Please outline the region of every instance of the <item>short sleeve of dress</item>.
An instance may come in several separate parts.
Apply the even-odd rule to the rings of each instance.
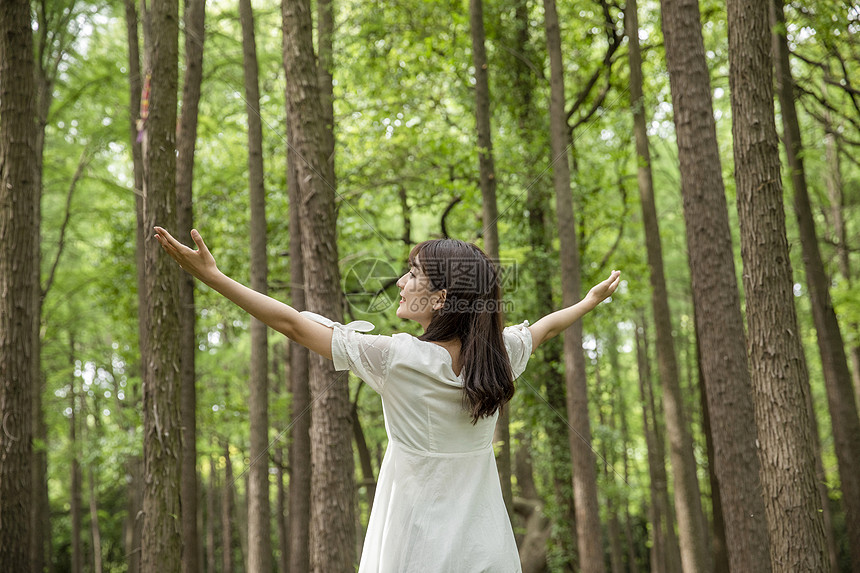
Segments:
[[[382,394],[388,374],[392,337],[388,336],[365,334],[361,331],[373,330],[374,325],[366,321],[354,321],[344,325],[308,311],[303,311],[299,313],[311,320],[332,327],[332,354],[335,370],[339,371],[350,370],[363,380],[378,393]]]
[[[514,379],[518,378],[525,370],[532,351],[533,341],[529,327],[529,321],[527,320],[522,323],[506,327],[503,332],[504,343],[509,357]]]

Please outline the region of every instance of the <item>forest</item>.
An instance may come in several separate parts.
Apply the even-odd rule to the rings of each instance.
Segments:
[[[361,380],[270,329],[179,268],[152,237],[156,225],[191,245],[190,229],[199,229],[225,275],[301,310],[311,310],[338,322],[371,321],[377,334],[421,333],[420,325],[394,316],[410,249],[425,239],[450,237],[476,243],[501,266],[506,325],[532,321],[575,303],[616,268],[623,280],[611,298],[533,354],[496,426],[494,447],[501,486],[523,572],[860,572],[860,5],[844,0],[579,0],[371,0],[183,0],[2,0],[0,15],[0,572],[39,573],[356,572],[387,440],[381,398]]]

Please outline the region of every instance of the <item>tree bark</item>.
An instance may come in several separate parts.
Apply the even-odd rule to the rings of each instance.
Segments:
[[[711,559],[706,540],[706,524],[702,507],[689,421],[685,415],[673,338],[671,316],[663,267],[663,258],[654,195],[642,86],[641,57],[638,42],[638,18],[635,0],[630,0],[625,11],[626,32],[629,40],[630,94],[633,111],[638,170],[638,183],[645,235],[651,288],[651,302],[655,327],[658,370],[662,386],[667,430],[671,446],[670,455],[674,479],[675,504],[678,518],[682,560],[685,569],[703,571],[711,569]]]
[[[181,499],[182,513],[182,573],[196,573],[200,569],[197,521],[197,477],[195,355],[197,349],[196,330],[196,316],[194,296],[194,280],[189,273],[182,273],[179,282],[179,312],[180,334],[178,341],[180,357],[180,414],[182,421]],[[182,95],[182,111],[177,139],[176,191],[177,213],[177,236],[188,238],[193,224],[193,195],[192,190],[199,103],[203,73],[203,52],[205,28],[205,0],[185,0],[184,22],[185,40],[185,73]]]
[[[289,385],[292,393],[291,410],[291,440],[289,452],[290,482],[289,489],[290,571],[310,571],[310,517],[311,495],[311,446],[310,442],[311,402],[309,376],[309,351],[298,343],[289,341],[290,361]],[[292,306],[298,310],[306,310],[301,240],[301,226],[300,197],[296,161],[298,161],[292,146],[292,130],[288,128],[287,174],[289,198],[290,239],[289,243],[291,298]]]
[[[326,131],[313,49],[309,0],[285,0],[282,4],[284,31],[284,59],[287,81],[288,120],[292,145],[297,157],[298,185],[306,300],[307,308],[337,321],[342,320],[337,249],[334,174],[325,154]],[[354,480],[354,466],[350,435],[350,405],[345,378],[336,378],[331,361],[315,354],[310,359],[310,383],[314,405],[311,424],[312,483],[311,488],[311,569],[317,573],[333,573],[353,570],[355,561]]]
[[[39,379],[33,356],[35,334],[39,323],[38,306],[40,291],[34,253],[39,243],[35,150],[37,134],[31,18],[29,1],[11,0],[0,5],[0,291],[3,295],[0,299],[0,415],[5,429],[0,434],[0,550],[0,562],[9,571],[26,571],[30,568],[32,495],[32,396]]]
[[[70,497],[71,545],[71,573],[83,573],[83,554],[81,544],[82,514],[82,474],[79,461],[80,451],[77,441],[77,417],[76,413],[77,405],[74,377],[70,381],[70,406],[69,429],[69,440],[71,453]],[[74,365],[74,341],[73,338],[70,342],[70,364]]]
[[[699,344],[702,351],[702,368],[710,413],[717,477],[722,487],[722,504],[731,569],[741,571],[770,571],[765,513],[758,480],[760,464],[753,429],[757,420],[744,344],[745,336],[741,314],[727,209],[711,102],[709,75],[705,58],[697,0],[662,0],[662,15],[678,145],[687,240]],[[692,537],[683,527],[681,536],[682,556],[686,570],[699,562],[699,551],[708,550],[704,536]],[[677,507],[681,523],[682,507]]]
[[[807,188],[802,155],[803,147],[795,103],[794,84],[790,67],[782,0],[771,0],[771,22],[776,71],[776,83],[783,126],[783,140],[794,193],[794,209],[799,227],[803,261],[823,371],[842,492],[842,501],[845,513],[849,552],[854,573],[860,573],[860,422],[844,343],[829,291],[830,278],[824,266],[819,248],[818,238]]]
[[[90,465],[88,471],[89,493],[89,503],[91,532],[93,559],[93,573],[102,573],[103,568],[101,542],[101,537],[99,525],[97,503],[95,487],[95,476],[93,466]]]
[[[499,240],[497,226],[498,213],[496,191],[496,184],[492,146],[490,98],[482,0],[470,0],[469,6],[473,64],[475,69],[475,100],[477,143],[479,162],[479,181],[482,198],[482,215],[483,223],[482,232],[485,251],[491,260],[499,262]],[[494,434],[494,444],[498,448],[497,465],[504,500],[509,516],[512,516],[511,455],[509,409],[505,405],[499,413]]]
[[[591,448],[591,432],[588,414],[588,402],[585,366],[582,345],[582,322],[578,321],[564,332],[564,353],[568,422],[571,430],[568,434],[573,468],[573,483],[579,562],[582,571],[588,573],[603,573],[604,569],[594,453]],[[559,232],[563,306],[568,307],[579,301],[581,292],[579,261],[576,227],[571,196],[570,175],[566,144],[568,133],[565,108],[564,74],[561,47],[561,37],[555,0],[544,0],[545,24],[551,74],[550,87],[550,144]]]
[[[652,389],[650,364],[646,333],[637,326],[635,334],[637,354],[637,366],[640,394],[643,406],[643,426],[648,454],[651,500],[652,546],[651,555],[652,571],[664,571],[668,573],[680,573],[681,569],[680,551],[674,529],[674,520],[668,490],[668,482],[665,464],[664,440],[658,424],[655,401]]]
[[[319,85],[324,125],[322,136],[324,154],[330,170],[334,175],[334,156],[335,152],[333,94],[333,43],[334,17],[332,0],[317,0],[317,76]]]
[[[268,457],[268,342],[266,325],[255,318],[251,318],[251,355],[249,388],[250,440],[250,457],[248,501],[248,568],[251,573],[264,573],[271,570],[272,556],[269,496]],[[262,120],[260,114],[258,68],[253,13],[250,0],[239,0],[239,7],[243,38],[243,66],[248,125],[248,154],[250,213],[250,287],[257,291],[267,295],[268,268],[263,151]]]
[[[234,478],[232,468],[229,443],[222,444],[225,463],[224,481],[222,494],[221,517],[222,539],[221,537],[222,557],[222,573],[232,573],[233,569],[233,543],[232,514],[234,502],[233,487]]]
[[[213,573],[216,571],[215,538],[215,524],[217,519],[215,498],[217,493],[216,468],[215,459],[210,453],[209,458],[209,477],[208,488],[206,488],[206,525],[205,529],[206,541],[206,569],[207,573]]]
[[[771,539],[771,562],[775,571],[829,571],[815,478],[811,430],[805,400],[809,388],[803,367],[803,352],[799,336],[793,293],[793,281],[785,225],[773,101],[771,43],[767,3],[745,0],[727,0],[733,147],[748,323],[751,375],[756,394],[756,407],[762,464],[762,487]]]
[[[576,549],[576,528],[573,501],[569,443],[567,439],[566,400],[563,376],[554,368],[548,365],[561,363],[561,340],[553,339],[542,346],[542,360],[532,366],[533,380],[544,380],[545,397],[550,409],[544,423],[549,442],[555,511],[553,517],[556,524],[551,528],[553,540],[564,560],[561,566],[564,571],[572,570]],[[551,238],[547,230],[547,213],[550,192],[542,185],[530,184],[538,173],[528,173],[523,181],[527,188],[526,203],[529,244],[533,255],[527,263],[530,274],[535,277],[536,303],[535,316],[544,316],[556,310],[553,300],[549,270],[552,266],[553,248]],[[530,68],[522,58],[516,58],[514,89],[519,109],[517,120],[519,133],[522,140],[531,144],[535,137],[533,128],[535,79]],[[530,35],[528,0],[517,0],[515,9],[516,25],[515,49],[518,54],[528,55],[534,46]]]
[[[147,241],[145,252],[145,288],[147,295],[147,342],[143,347],[144,480],[142,558],[142,573],[158,573],[163,570],[176,571],[181,569],[181,531],[180,476],[181,442],[179,356],[178,347],[173,341],[180,337],[178,287],[180,270],[161,250],[155,241]],[[146,233],[156,225],[176,228],[176,131],[178,35],[178,6],[176,0],[152,0],[146,59],[151,73],[150,109],[143,136],[144,177],[144,229]]]

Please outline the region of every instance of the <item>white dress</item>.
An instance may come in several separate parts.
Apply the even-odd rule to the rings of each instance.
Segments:
[[[521,568],[514,535],[503,501],[492,444],[497,414],[472,424],[472,418],[463,406],[463,380],[453,372],[450,354],[445,348],[404,333],[389,336],[362,334],[359,330],[371,330],[373,325],[363,320],[343,325],[305,311],[304,316],[333,327],[332,352],[335,370],[351,370],[381,395],[388,443],[380,471],[358,573],[519,573]],[[533,347],[527,321],[504,329],[504,341],[515,379],[524,371]]]

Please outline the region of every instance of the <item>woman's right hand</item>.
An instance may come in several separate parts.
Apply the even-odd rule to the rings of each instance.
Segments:
[[[176,240],[163,228],[157,226],[153,228],[156,232],[155,236],[165,251],[187,272],[196,278],[206,283],[213,279],[219,272],[214,258],[209,251],[199,233],[195,230],[191,230],[191,236],[198,249],[194,250]]]

